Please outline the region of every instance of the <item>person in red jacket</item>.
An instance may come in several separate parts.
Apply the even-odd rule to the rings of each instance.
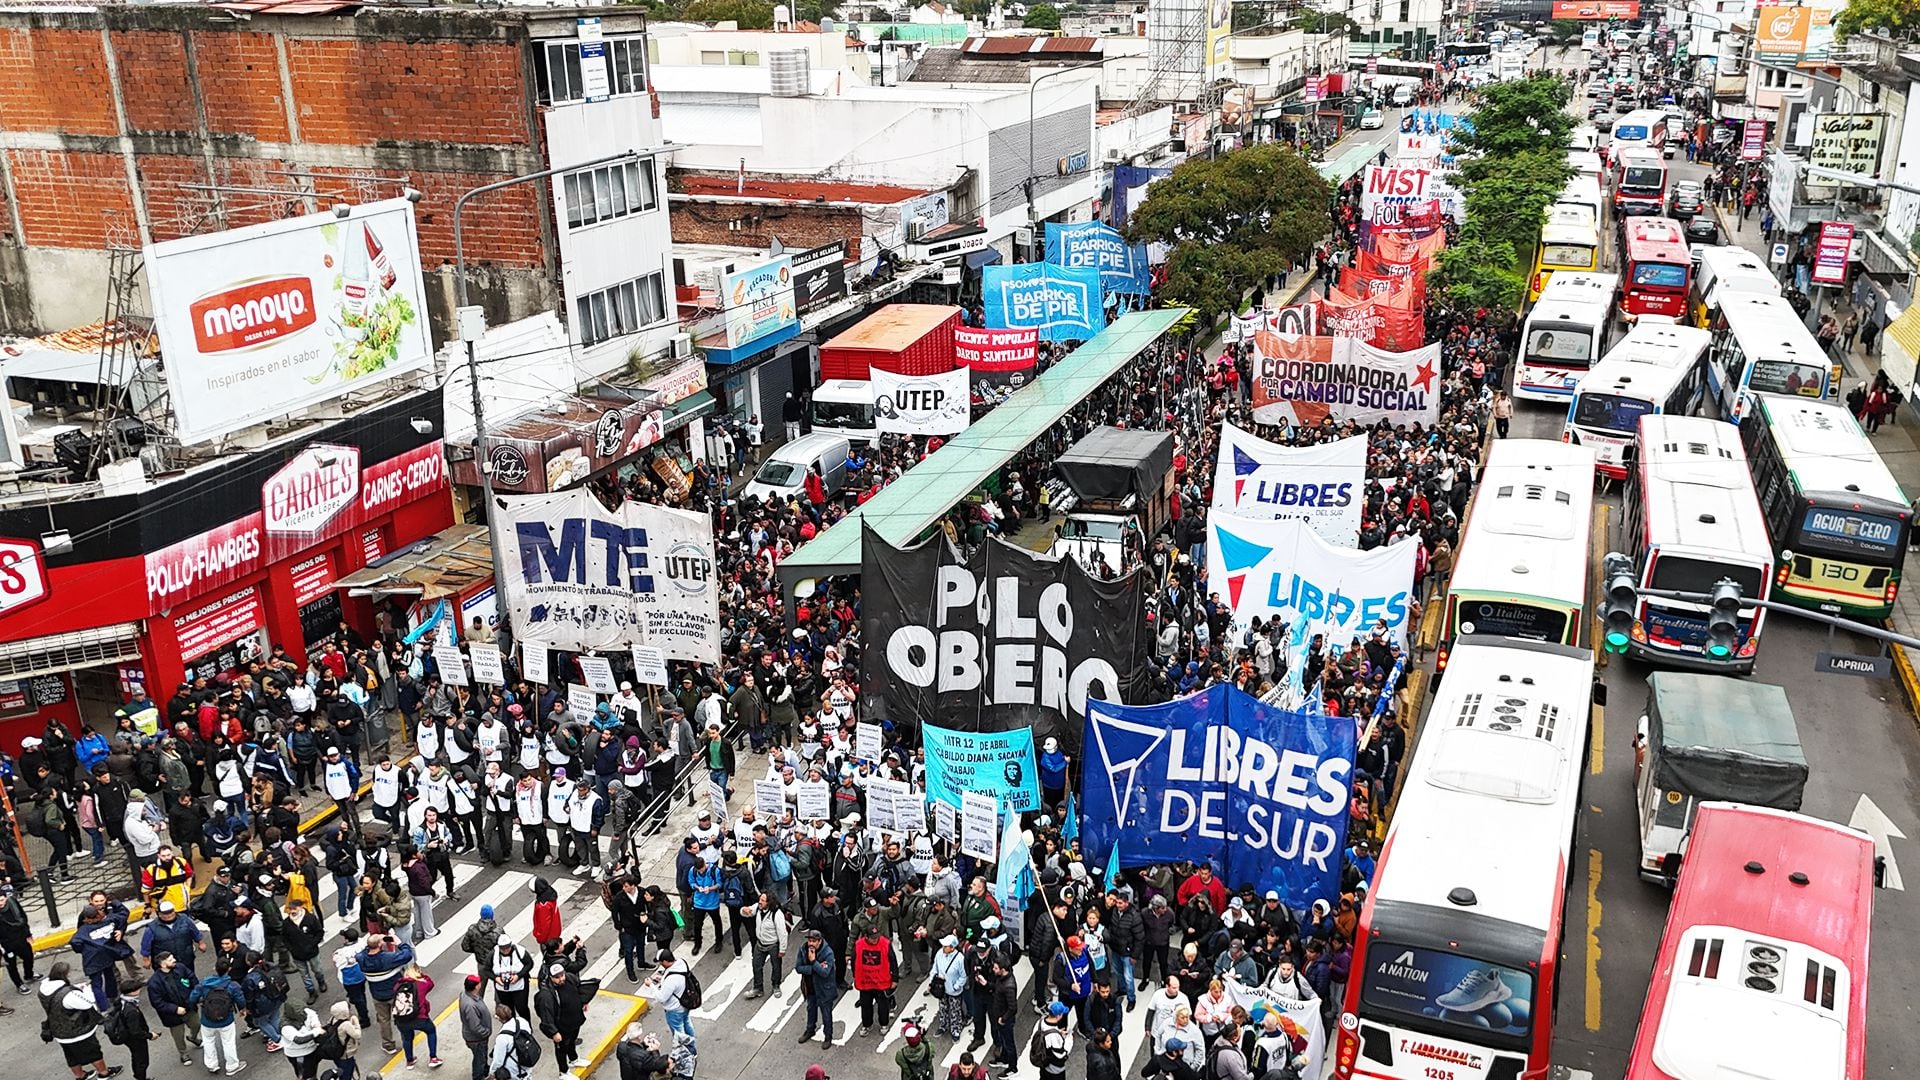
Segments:
[[[561,938],[562,928],[558,905],[558,896],[552,885],[543,879],[537,878],[530,884],[536,896],[532,925],[534,941],[541,944]]]
[[[893,994],[897,978],[898,959],[890,939],[882,935],[878,925],[871,925],[852,947],[852,965],[854,985],[859,995],[861,1026],[857,1034],[864,1038],[874,1026],[876,1008],[878,1013],[878,1026],[883,1029],[890,1025],[893,1006]]]
[[[816,512],[825,504],[827,497],[823,478],[817,465],[810,466],[804,482],[804,489],[809,502]]]
[[[1180,885],[1176,895],[1177,903],[1184,907],[1194,895],[1204,893],[1217,916],[1223,913],[1227,905],[1227,894],[1223,884],[1216,878],[1210,865],[1204,863]]]

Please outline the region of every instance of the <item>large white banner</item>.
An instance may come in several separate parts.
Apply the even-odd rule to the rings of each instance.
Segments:
[[[524,644],[581,652],[654,646],[673,659],[713,663],[720,658],[713,534],[709,515],[632,502],[611,511],[583,487],[552,494],[498,497],[497,535],[508,580],[506,594],[514,637]]]
[[[923,376],[904,375],[873,368],[870,373],[878,431],[914,435],[950,435],[965,430],[970,421],[970,377],[968,368],[963,367],[942,374]]]
[[[1213,486],[1213,509],[1306,522],[1324,540],[1339,547],[1356,547],[1364,503],[1367,436],[1355,436],[1329,443],[1299,447],[1284,446],[1260,438],[1230,423],[1223,423]]]
[[[1207,554],[1209,588],[1225,593],[1233,609],[1236,628],[1249,626],[1253,618],[1276,619],[1297,628],[1304,619],[1338,646],[1365,635],[1384,618],[1391,641],[1404,642],[1418,542],[1410,537],[1395,544],[1364,551],[1332,546],[1300,520],[1275,519],[1217,510],[1209,514]]]
[[[1362,194],[1361,207],[1363,219],[1370,221],[1378,220],[1378,212],[1382,207],[1411,205],[1432,198],[1428,187],[1434,171],[1421,163],[1396,161],[1392,166],[1368,166]]]
[[[1441,389],[1441,358],[1439,342],[1406,352],[1390,352],[1349,336],[1288,338],[1275,334],[1261,334],[1254,340],[1252,418],[1261,424],[1314,426],[1329,418],[1337,422],[1351,419],[1368,426],[1384,419],[1395,425],[1438,422]]]
[[[356,207],[344,220],[329,212],[172,240],[146,247],[146,276],[180,440],[190,443],[213,439],[429,365],[431,352],[413,205],[402,198]]]

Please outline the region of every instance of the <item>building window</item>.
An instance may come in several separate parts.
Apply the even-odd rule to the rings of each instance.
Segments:
[[[612,338],[633,333],[664,320],[666,316],[663,293],[663,274],[657,272],[579,297],[576,301],[576,334],[583,345],[593,345]]]
[[[586,91],[581,69],[581,46],[578,40],[544,41],[544,63],[540,64],[537,74],[540,99],[543,104],[560,104],[586,100]],[[645,92],[645,39],[639,36],[609,37],[605,38],[609,93],[614,96]]]
[[[640,161],[589,169],[567,174],[562,179],[569,228],[578,228],[655,209],[658,204],[653,157]]]

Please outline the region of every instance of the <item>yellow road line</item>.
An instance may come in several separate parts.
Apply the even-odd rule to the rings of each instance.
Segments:
[[[1590,706],[1591,720],[1590,775],[1599,775],[1603,772],[1605,739],[1604,728],[1605,708],[1596,704]]]
[[[436,1031],[447,1020],[456,1014],[459,1002],[456,995],[456,1000],[446,1006],[435,1016],[433,1021]],[[394,1054],[380,1071],[383,1075],[399,1071],[404,1066],[405,1056],[403,1051]],[[363,1031],[363,1039],[378,1035],[377,1016],[376,1023]],[[394,1024],[396,1040],[404,1046],[405,1036],[399,1029],[398,1020]],[[464,988],[459,992],[464,993]]]
[[[647,1013],[650,1002],[644,998],[602,989],[594,998],[595,1003],[609,998],[621,1003],[620,1018],[607,1033],[590,1049],[577,1058],[571,1074],[582,1079],[591,1076],[616,1047],[628,1024],[639,1019]],[[394,1053],[380,1071],[382,1075],[392,1074],[402,1070],[405,1062],[404,1052]],[[443,1008],[433,1019],[436,1030],[457,1013],[459,1002],[457,998],[454,1002]],[[551,1041],[539,1035],[535,1026],[536,1035],[543,1044]],[[396,1037],[404,1039],[396,1024]],[[377,1034],[377,1025],[369,1030],[369,1034]]]
[[[1587,894],[1587,917],[1585,987],[1585,1025],[1590,1032],[1601,1031],[1601,985],[1599,971],[1601,948],[1598,933],[1602,917],[1602,907],[1598,893],[1602,870],[1602,854],[1597,848],[1590,848]]]

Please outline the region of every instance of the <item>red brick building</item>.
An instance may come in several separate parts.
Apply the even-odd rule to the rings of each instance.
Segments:
[[[766,247],[776,238],[789,249],[805,250],[843,239],[849,261],[866,266],[877,246],[899,246],[918,201],[939,200],[932,190],[895,185],[677,172],[671,175],[671,229],[676,243]]]
[[[596,15],[603,21],[615,95],[646,93],[642,17],[614,9],[366,9],[336,0],[244,0],[216,5],[112,5],[67,9],[0,9],[0,331],[35,334],[99,319],[104,306],[106,250],[401,194],[406,186],[421,192],[417,222],[438,339],[444,337],[452,305],[452,210],[455,197],[473,187],[548,167],[545,106],[581,99],[577,15]],[[557,306],[559,265],[551,203],[538,183],[508,189],[472,204],[464,218],[472,284],[493,325]]]

